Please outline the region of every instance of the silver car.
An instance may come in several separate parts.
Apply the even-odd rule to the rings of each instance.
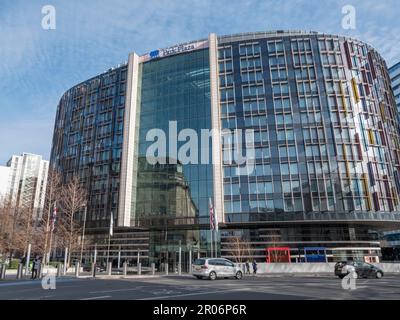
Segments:
[[[213,280],[220,278],[224,278],[233,277],[237,279],[242,279],[243,275],[242,270],[229,260],[221,258],[202,258],[196,260],[193,265],[192,270],[192,274],[199,279],[207,278]]]

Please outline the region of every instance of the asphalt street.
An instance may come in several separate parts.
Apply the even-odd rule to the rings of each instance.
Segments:
[[[55,290],[43,290],[40,280],[0,281],[0,299],[5,300],[111,300],[118,299],[129,300],[133,299],[150,300],[214,300],[218,299],[229,300],[304,300],[332,299],[339,300],[358,299],[362,300],[371,299],[400,299],[400,275],[387,275],[381,279],[356,279],[356,290],[343,290],[341,280],[331,275],[317,276],[313,275],[301,276],[280,275],[272,276],[248,276],[241,280],[230,279],[206,280],[198,280],[189,276],[160,276],[144,278],[109,279],[75,278],[57,278]]]

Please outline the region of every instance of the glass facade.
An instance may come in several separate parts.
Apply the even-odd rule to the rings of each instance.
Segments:
[[[118,213],[119,181],[123,134],[127,70],[127,66],[121,66],[86,81],[76,86],[65,93],[61,99],[57,109],[53,140],[53,146],[51,154],[51,165],[61,171],[64,181],[68,181],[73,175],[78,175],[82,184],[86,186],[88,191],[87,228],[104,228],[109,225],[111,210],[115,218]],[[83,220],[83,211],[77,214],[78,219]]]
[[[137,181],[136,195],[134,205],[136,225],[149,228],[155,232],[150,232],[150,243],[153,260],[156,264],[167,262],[171,265],[176,263],[175,255],[180,243],[184,248],[184,255],[190,246],[201,243],[202,249],[206,250],[209,234],[207,230],[200,231],[200,225],[209,223],[209,199],[213,197],[213,183],[212,164],[182,164],[180,160],[170,156],[169,151],[172,143],[176,142],[176,147],[179,151],[186,141],[175,141],[169,133],[176,121],[176,132],[180,133],[183,129],[190,129],[200,137],[202,129],[211,129],[210,80],[209,57],[208,49],[192,52],[143,63],[140,67],[139,72],[141,80],[139,103],[140,107],[138,160]],[[149,164],[146,158],[147,150],[155,141],[147,141],[146,137],[149,131],[156,128],[161,129],[166,135],[166,145],[167,157],[164,163]],[[211,159],[211,140],[208,151]],[[154,157],[165,157],[155,152]]]
[[[306,221],[363,220],[399,220],[399,131],[385,63],[375,51],[367,45],[358,41],[334,36],[324,36],[316,34],[300,35],[238,36],[236,42],[228,37],[221,39],[219,49],[219,68],[221,100],[221,122],[223,128],[255,129],[256,167],[252,174],[236,176],[235,164],[228,159],[224,165],[224,181],[225,211],[228,221],[242,227],[233,232],[225,232],[225,239],[237,234],[248,239],[255,249],[261,246],[257,256],[266,256],[262,251],[267,246],[274,246],[273,238],[278,238],[280,243],[296,247],[308,242],[317,245],[337,245],[340,241],[367,240],[377,240],[376,236],[369,236],[362,226],[355,227],[353,240],[347,224],[336,226],[323,224],[283,227],[263,233],[259,228],[265,221],[287,222],[298,220]],[[226,144],[222,148],[228,151],[232,145]],[[249,226],[255,222],[260,222],[257,228]]]
[[[328,247],[332,256],[358,256],[362,247],[379,251],[379,231],[400,221],[400,135],[395,103],[385,62],[372,47],[354,39],[316,33],[296,32],[268,32],[217,37],[217,49],[211,52],[206,40],[182,45],[140,56],[136,74],[126,65],[89,80],[68,91],[62,98],[58,108],[52,154],[52,159],[67,177],[77,171],[90,191],[90,229],[108,226],[109,212],[117,212],[121,176],[132,175],[134,183],[130,185],[128,214],[132,233],[137,229],[149,231],[148,262],[176,264],[177,248],[183,248],[186,261],[188,252],[196,249],[199,255],[209,255],[211,248],[209,225],[209,201],[216,202],[217,189],[222,185],[223,203],[220,225],[220,250],[222,256],[234,258],[229,243],[237,235],[250,246],[248,257],[266,261],[266,247],[287,246],[301,259],[305,246]],[[199,138],[203,129],[254,129],[255,167],[244,174],[236,170],[239,166],[230,157],[234,146],[230,139],[221,139],[221,145],[208,144],[209,161],[219,159],[214,153],[221,153],[221,163],[213,164],[184,163],[168,153],[177,138],[170,134],[175,123],[177,134],[188,128]],[[138,82],[132,88],[137,117],[134,122],[136,132],[133,165],[124,172],[119,172],[124,135],[124,110],[132,107],[125,100],[129,75]],[[149,163],[146,154],[156,139],[148,133],[155,129],[164,131],[167,154],[163,163]],[[189,140],[185,135],[175,143],[177,151]],[[223,177],[216,182],[217,173],[220,164]],[[215,75],[212,58],[214,52],[217,56]],[[247,142],[243,142],[244,155],[248,153]],[[200,155],[205,147],[198,143]],[[215,91],[218,104],[213,105]],[[347,246],[349,253],[340,249]]]
[[[399,138],[395,120],[390,120],[395,111],[389,98],[388,77],[381,60],[363,43],[345,41],[335,37],[310,36],[304,37],[282,37],[252,41],[224,43],[219,50],[219,64],[221,91],[222,128],[251,128],[255,130],[256,153],[256,171],[246,176],[236,176],[231,163],[224,165],[225,211],[231,221],[244,222],[262,220],[281,220],[280,212],[293,212],[293,217],[297,219],[296,212],[301,212],[304,220],[315,219],[307,214],[325,212],[331,217],[342,212],[360,212],[357,218],[370,218],[369,212],[393,212],[399,210],[398,195],[394,178],[398,171],[398,144]],[[382,82],[374,81],[375,69],[382,75]],[[229,149],[230,145],[223,145],[224,149]]]

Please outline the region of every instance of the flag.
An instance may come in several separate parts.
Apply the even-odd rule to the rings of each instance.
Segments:
[[[54,231],[57,215],[57,210],[56,203],[54,203],[53,214],[52,213],[51,224],[51,230]]]
[[[111,211],[110,224],[110,226],[109,233],[111,237],[113,234],[113,214]]]

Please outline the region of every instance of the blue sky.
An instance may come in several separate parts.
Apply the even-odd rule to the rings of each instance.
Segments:
[[[129,52],[134,51],[140,54],[178,43],[207,37],[210,32],[221,34],[282,29],[310,30],[356,37],[373,45],[387,61],[389,66],[400,59],[400,0],[366,0],[316,0],[194,0],[87,0],[83,1],[73,0],[0,0],[0,165],[5,163],[11,155],[29,152],[41,154],[48,160],[50,151],[56,106],[63,92],[75,84],[99,73],[126,60]],[[52,4],[56,8],[57,30],[42,30],[42,6]],[[346,30],[341,27],[342,7],[349,4],[356,8],[356,30]]]

